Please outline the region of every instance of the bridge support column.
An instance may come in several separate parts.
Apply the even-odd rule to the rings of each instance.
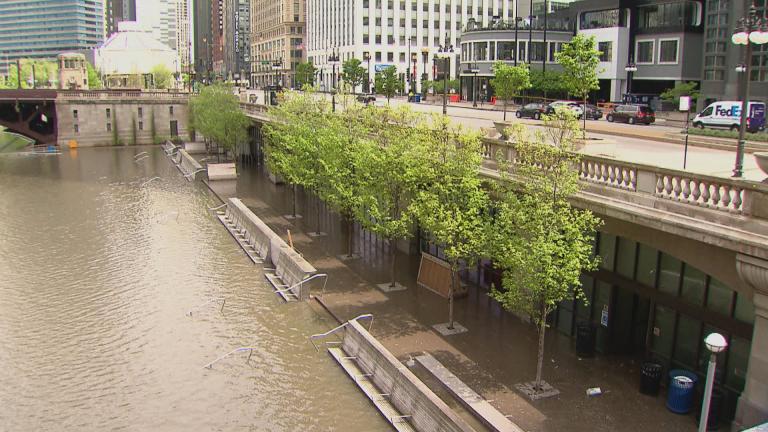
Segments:
[[[734,426],[736,430],[768,422],[768,260],[758,258],[746,255],[739,254],[736,261],[737,269],[742,280],[752,288],[754,294],[753,301],[755,309],[755,316],[753,334],[746,378],[745,388],[739,399]]]

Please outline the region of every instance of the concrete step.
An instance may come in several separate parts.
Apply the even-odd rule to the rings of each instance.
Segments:
[[[372,402],[380,412],[390,423],[397,431],[407,432],[416,431],[405,416],[409,413],[402,413],[390,402],[388,398],[381,396],[381,393],[372,381],[366,377],[356,378],[356,377],[367,375],[358,365],[354,358],[347,356],[341,348],[332,347],[328,349],[329,354],[335,359],[346,373],[354,380],[357,385]]]

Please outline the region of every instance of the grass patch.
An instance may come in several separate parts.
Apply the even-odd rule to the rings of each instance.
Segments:
[[[707,129],[689,128],[689,134],[691,135],[708,136],[713,137],[738,139],[738,131]],[[758,142],[768,142],[768,133],[762,132],[757,133],[746,133],[745,136],[746,140]]]

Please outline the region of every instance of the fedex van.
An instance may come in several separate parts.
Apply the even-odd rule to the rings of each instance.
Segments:
[[[694,118],[692,123],[694,127],[703,128],[707,127],[716,128],[727,128],[731,130],[739,130],[741,119],[742,102],[738,101],[722,101],[712,103]],[[750,132],[756,132],[765,128],[766,116],[766,107],[764,102],[749,102],[749,115],[747,119],[747,130]]]

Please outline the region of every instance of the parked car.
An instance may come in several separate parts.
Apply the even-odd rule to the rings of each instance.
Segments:
[[[539,103],[530,103],[517,110],[516,115],[517,118],[532,118],[539,121],[543,113],[544,115],[547,111],[547,106],[543,104]]]
[[[557,108],[564,107],[569,109],[580,119],[583,112],[581,107],[578,103],[573,101],[560,100],[550,103],[547,107],[547,114],[553,114]]]
[[[357,101],[366,105],[367,105],[376,101],[376,99],[375,95],[371,94],[362,94],[357,96]]]
[[[606,120],[610,122],[623,122],[631,124],[642,123],[649,125],[655,122],[655,112],[649,106],[643,105],[617,105],[614,110],[606,116]]]
[[[582,110],[582,112],[586,112],[587,119],[598,120],[603,117],[603,111],[595,105],[587,104],[586,106],[586,110],[584,110],[584,106],[583,104],[579,106]]]
[[[707,127],[716,128],[728,128],[732,130],[739,130],[741,119],[742,101],[719,101],[711,104],[695,117],[692,123],[694,127],[703,128]],[[766,119],[766,105],[762,102],[749,102],[749,114],[747,118],[747,132],[757,132],[765,127]]]

